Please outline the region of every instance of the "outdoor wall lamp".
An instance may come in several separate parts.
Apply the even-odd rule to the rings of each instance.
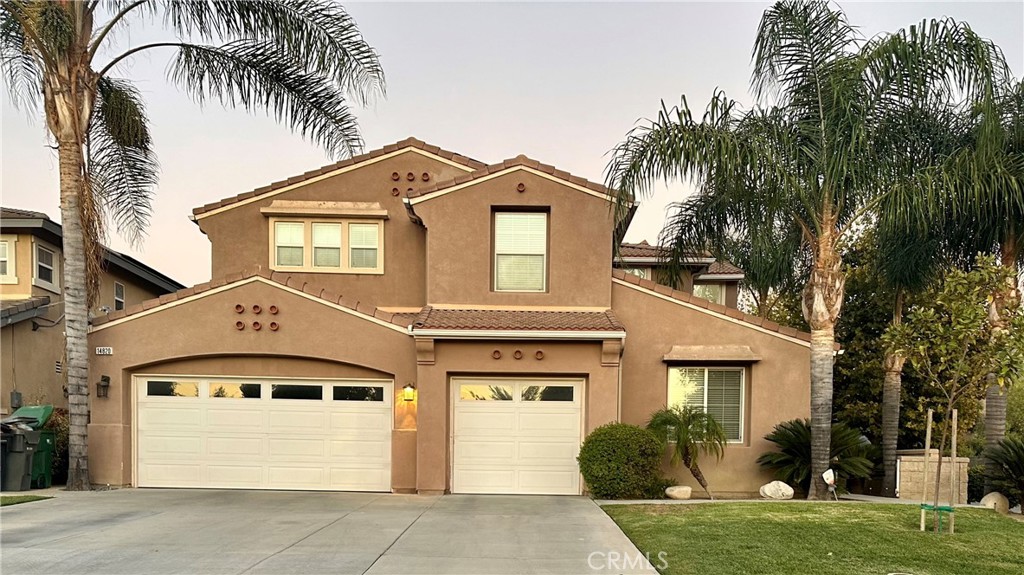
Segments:
[[[96,385],[97,389],[97,398],[105,398],[109,397],[110,377],[106,375],[102,375]]]
[[[415,400],[416,394],[416,389],[414,383],[410,382],[403,387],[403,397],[404,401],[410,402]]]

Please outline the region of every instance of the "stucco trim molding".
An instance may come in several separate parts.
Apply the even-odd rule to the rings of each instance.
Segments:
[[[667,363],[710,362],[725,362],[752,363],[760,361],[762,357],[746,345],[675,345],[663,357],[663,361]]]
[[[416,337],[415,342],[416,356],[418,365],[435,365],[435,349],[434,340],[430,338],[424,338]]]
[[[403,326],[394,324],[366,313],[333,302],[313,294],[302,291],[262,276],[256,275],[206,290],[196,294],[178,298],[161,304],[158,300],[151,300],[145,303],[142,310],[135,313],[126,314],[118,318],[90,327],[89,333],[100,331],[126,322],[153,314],[206,297],[253,283],[261,283],[309,300],[403,334],[409,335],[408,328]],[[158,302],[151,307],[144,307],[151,302]]]
[[[455,339],[470,340],[618,340],[623,341],[626,336],[626,332],[608,331],[573,331],[509,330],[447,330],[439,329],[425,330],[410,328],[409,333],[419,338]]]
[[[619,285],[700,313],[707,315],[750,329],[805,347],[810,348],[810,341],[791,336],[780,332],[767,329],[750,322],[691,303],[659,292],[618,277],[612,277],[613,284]],[[799,334],[798,330],[782,327],[795,334]],[[736,310],[732,311],[741,316],[746,315]],[[648,281],[644,283],[655,285]]]
[[[606,339],[602,341],[601,364],[604,367],[616,367],[620,365],[622,356],[624,349],[624,340],[620,339]]]

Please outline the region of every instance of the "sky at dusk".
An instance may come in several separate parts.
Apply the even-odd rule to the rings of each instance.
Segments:
[[[368,41],[379,51],[387,76],[387,98],[357,111],[367,151],[412,136],[490,164],[522,154],[594,181],[602,181],[608,152],[640,118],[655,116],[662,100],[674,106],[685,93],[691,107],[702,109],[716,88],[749,105],[754,103],[748,92],[751,44],[766,2],[682,2],[655,4],[346,3]],[[132,78],[146,99],[162,171],[147,239],[140,246],[129,246],[112,231],[109,243],[189,286],[210,279],[209,241],[188,218],[192,208],[293,176],[332,162],[324,153],[265,115],[225,109],[216,104],[200,108],[164,78],[169,54],[156,51],[133,58],[117,75]],[[850,20],[866,37],[901,28],[926,18],[949,16],[969,22],[976,31],[1001,46],[1016,77],[1024,73],[1024,3],[1018,2],[841,2]],[[57,162],[40,117],[14,108],[3,91],[0,191],[3,205],[46,212],[59,222]],[[683,184],[662,186],[642,204],[626,240],[657,239],[669,203],[684,199],[690,189]],[[120,48],[165,37],[154,22],[142,21],[117,37]]]

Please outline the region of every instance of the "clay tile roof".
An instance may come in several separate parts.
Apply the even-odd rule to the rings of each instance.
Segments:
[[[605,186],[578,177],[557,169],[552,166],[543,164],[524,155],[520,155],[516,157],[499,163],[481,167],[470,173],[420,189],[407,192],[407,197],[412,198],[421,197],[460,184],[511,168],[522,166],[534,169],[591,190],[609,197],[614,197],[614,192]]]
[[[810,342],[810,334],[757,317],[740,311],[715,304],[711,304],[705,300],[688,293],[674,290],[667,294],[660,284],[641,278],[619,269],[613,269],[612,274],[614,278],[660,294],[675,300],[703,308],[709,313],[725,318],[734,319],[756,327],[807,342]],[[835,347],[837,351],[841,346],[837,343]]]
[[[639,243],[623,243],[620,245],[619,254],[622,257],[660,257],[668,251],[660,246],[652,246],[645,239]]]
[[[291,185],[319,176],[332,171],[359,163],[399,149],[410,148],[416,148],[463,165],[474,170],[485,168],[485,164],[474,159],[430,145],[414,137],[410,137],[406,139],[360,155],[315,169],[299,175],[258,188],[252,191],[240,194],[201,206],[193,209],[193,215],[198,215]]]
[[[0,220],[5,219],[49,219],[47,215],[43,213],[34,211],[6,207],[2,207],[0,210]]]
[[[6,326],[10,323],[15,323],[28,318],[24,316],[16,317],[20,314],[40,308],[50,303],[50,298],[47,296],[37,296],[21,299],[10,299],[0,301],[0,323]]]
[[[278,272],[272,273],[259,265],[228,276],[187,288],[133,305],[124,310],[114,312],[91,319],[91,324],[95,327],[111,321],[117,320],[160,307],[176,301],[208,291],[214,288],[241,282],[257,277],[282,286],[301,291],[310,296],[335,305],[342,305],[369,317],[405,328],[411,324],[417,314],[391,314],[363,302],[358,302],[358,310],[356,305],[346,305],[342,298],[334,299],[332,293],[327,290],[311,285],[306,282],[297,282],[289,275]]]
[[[611,310],[599,311],[545,311],[523,310],[465,310],[437,309],[427,306],[420,313],[413,324],[413,330],[484,330],[549,331],[582,331],[623,332],[625,329]]]
[[[706,274],[721,274],[725,275],[744,274],[744,271],[730,262],[722,261],[717,261],[709,265]]]

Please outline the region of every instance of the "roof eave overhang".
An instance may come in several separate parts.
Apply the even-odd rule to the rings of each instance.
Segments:
[[[414,206],[481,183],[518,171],[524,171],[537,176],[566,186],[589,195],[612,203],[616,201],[614,197],[575,183],[569,180],[523,165],[514,165],[506,168],[459,183],[453,182],[449,185],[409,199],[409,203]],[[629,202],[624,206],[632,210],[636,202]]]
[[[740,281],[745,278],[745,274],[708,274],[701,274],[695,279],[698,281],[710,280],[731,281]]]
[[[624,340],[626,336],[626,331],[574,331],[552,330],[465,330],[443,329],[426,329],[410,328],[409,333],[415,337],[439,339],[474,340],[602,340],[615,339]]]
[[[46,305],[44,304],[37,307],[19,312],[0,318],[0,327],[5,327],[44,315],[46,311]]]
[[[621,257],[617,259],[617,263],[632,264],[663,264],[667,263],[664,259],[657,257],[645,257],[630,256],[626,257]],[[691,258],[682,261],[683,265],[698,265],[702,266],[714,263],[715,259],[713,258]]]

